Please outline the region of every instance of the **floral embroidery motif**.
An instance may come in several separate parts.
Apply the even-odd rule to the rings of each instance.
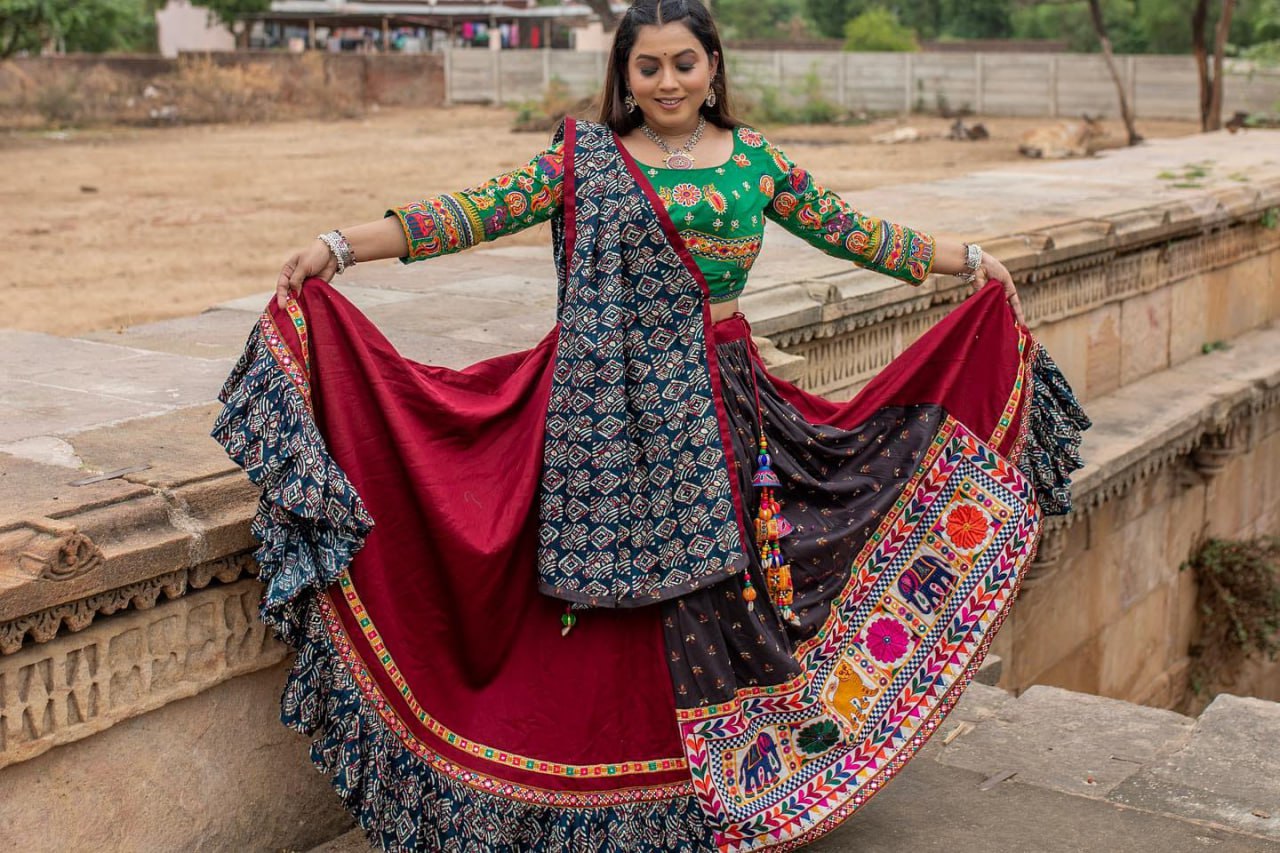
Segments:
[[[763,136],[759,132],[745,126],[741,126],[738,130],[738,138],[744,143],[754,148],[759,148],[763,146],[764,142]]]
[[[793,850],[865,805],[924,745],[939,728],[978,669],[1016,594],[1037,539],[1041,516],[1029,484],[1015,468],[952,418],[946,418],[914,477],[853,562],[853,574],[837,598],[825,626],[793,651],[802,673],[782,684],[739,689],[731,701],[677,711],[695,792],[722,849],[742,852],[770,847]],[[936,517],[969,500],[973,493],[1004,507],[1004,520],[979,558],[944,562],[954,574],[942,575],[928,568],[937,558]],[[767,732],[783,759],[774,779],[743,757],[766,757],[759,737]]]
[[[681,183],[672,188],[672,197],[676,203],[686,207],[691,207],[699,202],[702,198],[702,193],[697,186],[689,183]]]
[[[538,155],[520,169],[497,176],[475,188],[434,197],[387,211],[401,220],[409,247],[405,262],[457,252],[484,241],[515,232],[547,219],[552,211],[560,206],[562,196],[563,152],[561,144],[557,144]]]
[[[969,504],[962,504],[954,509],[947,517],[944,523],[947,536],[958,549],[971,550],[983,542],[987,536],[990,527],[986,514],[974,506]]]
[[[775,186],[773,178],[768,175],[761,175],[759,186],[761,192],[767,197],[771,198],[774,196]]]
[[[905,627],[897,620],[887,617],[883,617],[870,624],[866,630],[866,641],[867,649],[874,658],[882,663],[890,664],[896,662],[908,649],[910,637]]]
[[[750,167],[751,163],[750,159],[745,153],[740,153],[733,155],[732,159],[735,164],[742,168]]]

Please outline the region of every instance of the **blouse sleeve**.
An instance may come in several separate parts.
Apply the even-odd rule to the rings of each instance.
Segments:
[[[920,284],[932,271],[936,241],[931,236],[885,220],[869,216],[855,209],[837,195],[818,184],[807,171],[799,167],[780,150],[765,144],[778,171],[771,202],[766,205],[765,214],[792,233],[827,253],[914,285]]]
[[[519,231],[549,219],[562,202],[563,144],[557,143],[533,158],[527,165],[495,177],[474,188],[436,196],[388,210],[385,216],[395,216],[401,221],[410,250],[400,261],[407,263],[461,251],[477,244]]]

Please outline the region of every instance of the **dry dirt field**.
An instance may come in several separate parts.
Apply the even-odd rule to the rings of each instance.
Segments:
[[[116,328],[198,312],[222,301],[271,289],[283,258],[321,231],[378,218],[388,206],[476,183],[528,161],[547,141],[542,134],[511,134],[512,113],[495,107],[383,111],[360,120],[142,130],[78,131],[65,136],[37,133],[0,136],[0,232],[7,236],[0,276],[0,326],[62,334]],[[1043,120],[988,118],[991,140],[967,143],[935,139],[893,146],[872,145],[869,138],[894,126],[893,120],[857,127],[764,127],[770,138],[827,186],[844,191],[945,177],[1015,161],[1018,135]],[[1143,122],[1139,128],[1147,137],[1181,136],[1198,130],[1189,122]],[[949,121],[915,116],[909,123],[925,134],[943,135]],[[543,225],[504,242],[547,243],[550,229]]]

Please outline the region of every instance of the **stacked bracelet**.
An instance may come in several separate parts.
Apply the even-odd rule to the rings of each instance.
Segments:
[[[345,236],[337,229],[318,235],[318,239],[326,244],[337,263],[337,271],[340,275],[347,268],[356,265],[356,258],[353,250]]]
[[[965,256],[965,268],[966,272],[960,274],[959,278],[966,283],[975,283],[978,271],[981,266],[983,251],[979,245],[976,244],[964,243]]]

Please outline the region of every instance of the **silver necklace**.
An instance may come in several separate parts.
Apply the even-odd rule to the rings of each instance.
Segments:
[[[698,144],[706,124],[705,116],[700,114],[698,123],[694,131],[680,148],[674,150],[667,144],[665,140],[649,127],[646,122],[641,125],[642,132],[667,155],[664,161],[666,168],[683,170],[692,168],[694,160],[691,151]]]

